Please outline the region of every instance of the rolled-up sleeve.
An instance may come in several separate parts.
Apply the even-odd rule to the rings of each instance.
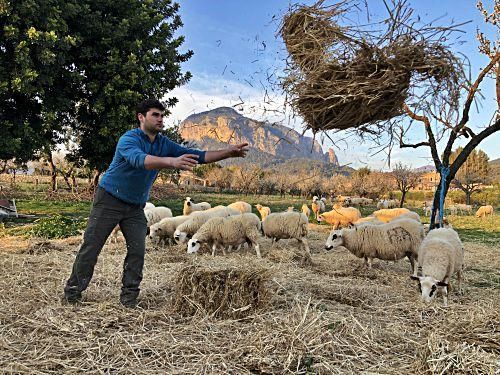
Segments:
[[[198,163],[201,164],[205,164],[205,155],[206,151],[184,147],[172,141],[167,138],[163,138],[166,143],[165,148],[169,154],[164,156],[174,157],[178,157],[185,154],[195,154],[199,156]]]
[[[135,168],[140,169],[145,169],[144,164],[145,159],[147,155],[141,148],[141,143],[139,139],[129,134],[125,134],[120,138],[117,146],[117,150],[128,163]]]

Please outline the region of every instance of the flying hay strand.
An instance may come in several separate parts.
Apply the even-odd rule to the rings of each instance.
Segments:
[[[431,27],[419,30],[405,22],[410,22],[411,11],[406,8],[405,2],[399,3],[387,25],[388,31],[384,34],[358,28],[340,26],[339,21],[348,8],[349,2],[343,2],[324,8],[321,1],[312,6],[299,5],[291,8],[284,18],[280,32],[290,57],[287,61],[287,74],[282,84],[289,97],[289,103],[305,120],[305,126],[314,132],[329,130],[342,130],[357,128],[368,131],[366,126],[375,125],[375,133],[385,129],[381,123],[403,114],[402,108],[413,86],[422,81],[431,81],[431,94],[438,95],[445,89],[452,93],[449,102],[458,101],[453,91],[459,81],[460,67],[456,58],[441,42],[441,36],[450,30]]]

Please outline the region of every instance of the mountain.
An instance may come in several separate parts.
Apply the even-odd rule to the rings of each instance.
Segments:
[[[279,124],[272,124],[251,119],[240,114],[231,107],[222,107],[189,116],[180,124],[179,130],[181,135],[185,140],[193,142],[201,149],[214,149],[225,147],[228,141],[232,144],[248,142],[250,149],[245,159],[230,159],[221,164],[233,164],[255,163],[265,168],[283,163],[292,160],[315,160],[331,167],[339,167],[339,163],[333,148],[324,153],[319,143],[310,137],[303,136],[295,130]]]
[[[426,165],[421,167],[413,169],[414,172],[421,173],[434,172],[436,169],[434,165]]]

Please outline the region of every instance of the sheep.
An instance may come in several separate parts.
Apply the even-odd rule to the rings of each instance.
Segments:
[[[418,254],[418,262],[420,273],[418,276],[414,275],[411,278],[419,281],[419,285],[422,300],[426,302],[431,302],[439,288],[443,296],[444,307],[448,305],[448,298],[447,298],[449,282],[452,275],[457,272],[458,288],[461,292],[461,282],[463,269],[464,251],[463,246],[457,233],[452,228],[441,228],[430,231],[420,246]]]
[[[381,221],[385,222],[386,223],[392,220],[396,217],[403,214],[407,214],[411,212],[411,211],[405,208],[395,208],[393,209],[381,209],[373,212],[372,215],[376,217]]]
[[[462,214],[472,214],[472,207],[471,205],[463,204],[456,204],[457,210]]]
[[[363,224],[367,224],[376,225],[384,224],[385,223],[379,220],[374,216],[366,216],[368,217],[361,218],[356,221],[353,223],[355,226]]]
[[[479,218],[485,217],[488,215],[493,216],[494,212],[493,206],[491,205],[488,205],[479,207],[475,215],[475,216]]]
[[[334,205],[334,206],[332,211],[321,213],[323,214],[318,215],[318,222],[326,221],[327,223],[332,225],[336,229],[340,226],[347,226],[351,225],[355,222],[361,218],[361,214],[359,210],[355,208],[351,207],[342,207],[338,204]]]
[[[261,204],[256,204],[255,206],[261,216],[262,221],[263,220],[271,213],[271,209],[269,207],[260,205]]]
[[[150,202],[146,202],[145,205],[144,210],[147,210],[155,207],[155,205],[154,204]]]
[[[211,218],[200,227],[188,242],[187,253],[196,253],[200,248],[202,244],[207,244],[212,246],[212,256],[214,256],[217,247],[221,247],[225,256],[225,246],[238,246],[244,243],[250,243],[255,249],[257,257],[261,258],[260,248],[257,241],[260,236],[261,223],[257,215],[250,213],[225,217],[219,217]]]
[[[157,222],[166,217],[172,217],[172,213],[170,209],[166,207],[156,207],[148,201],[143,209],[147,222],[147,226],[148,228],[153,224]],[[109,243],[114,242],[115,244],[118,240],[118,234],[121,230],[120,226],[116,225],[113,230],[109,238]]]
[[[307,205],[308,204],[303,204],[301,210],[304,215],[306,215],[307,218],[311,217],[310,216],[311,211]]]
[[[384,199],[385,200],[380,200],[377,204],[377,209],[386,209],[397,208],[399,204],[398,200],[392,199],[394,200],[390,200]]]
[[[211,208],[211,205],[207,202],[193,203],[190,197],[186,197],[183,208],[183,215],[188,215],[196,211],[203,211]]]
[[[360,258],[364,258],[364,267],[372,268],[372,259],[376,258],[384,260],[398,260],[404,258],[405,256],[409,258],[413,275],[417,274],[415,264],[418,257],[418,249],[424,237],[424,230],[422,224],[418,223],[414,220],[406,219],[380,225],[374,225],[366,224],[358,226],[353,229],[346,228],[339,230],[333,230],[330,234],[325,245],[325,250],[330,250],[339,246],[343,246],[353,254]]]
[[[416,221],[420,223],[421,221],[419,214],[415,212],[411,211],[408,212],[404,213],[403,213],[389,220],[389,222],[391,222],[402,219],[411,219]]]
[[[240,215],[239,211],[233,208],[221,206],[205,211],[196,213],[191,216],[190,220],[187,220],[177,227],[174,233],[174,238],[177,242],[181,243],[185,243],[205,222],[214,217],[225,217],[233,215]]]
[[[238,201],[230,204],[227,207],[235,209],[239,211],[241,212],[239,213],[251,213],[252,211],[251,205],[246,202],[242,201]]]
[[[314,196],[313,199],[312,206],[312,210],[314,213],[316,220],[319,221],[318,218],[320,213],[325,212],[326,210],[325,202],[317,197],[318,196]]]
[[[171,211],[170,208],[162,206],[158,206],[144,211],[145,216],[147,221],[147,226],[149,227],[165,218],[173,216]]]
[[[457,215],[458,213],[458,209],[455,205],[451,205],[447,207],[447,209],[450,215]]]
[[[184,215],[182,216],[178,216],[166,218],[162,219],[160,222],[153,224],[150,228],[150,232],[148,236],[152,243],[159,245],[164,244],[167,240],[172,243],[173,239],[173,235],[177,227],[186,221],[193,217],[189,215]]]
[[[303,213],[295,212],[283,212],[279,213],[273,213],[267,216],[265,220],[262,223],[262,229],[264,236],[272,239],[272,243],[276,242],[280,239],[297,239],[304,247],[304,251],[307,259],[310,259],[310,251],[307,240],[308,228],[308,218]]]

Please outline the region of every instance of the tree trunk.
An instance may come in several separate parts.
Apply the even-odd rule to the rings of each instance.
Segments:
[[[400,208],[404,208],[403,207],[405,201],[405,197],[407,192],[403,190],[402,193],[402,195],[400,203]]]
[[[430,226],[430,230],[440,226],[443,223],[437,222],[436,224],[436,218],[437,212],[440,206],[440,198],[442,179],[442,175],[440,172],[440,181],[437,186],[436,191],[434,195],[432,211],[431,216]],[[445,181],[443,200],[443,212],[444,210],[444,202],[449,189],[450,183],[454,176],[448,175]]]
[[[95,170],[93,176],[91,185],[89,186],[90,190],[90,192],[94,192],[96,189],[98,185],[99,179],[101,172],[97,170]]]
[[[52,153],[49,151],[47,154],[47,159],[49,163],[50,168],[51,180],[51,189],[54,193],[57,189],[57,170],[52,158]]]
[[[472,190],[467,190],[465,191],[466,197],[466,204],[469,205],[470,205],[471,200]]]

